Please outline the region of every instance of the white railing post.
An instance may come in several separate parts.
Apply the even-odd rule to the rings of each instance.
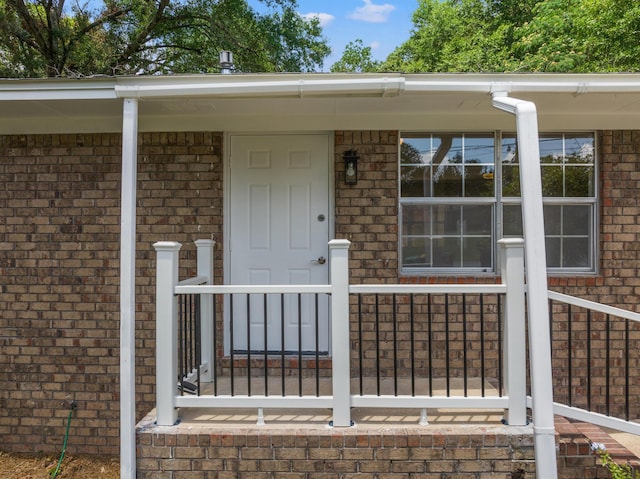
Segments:
[[[350,405],[350,372],[351,368],[350,361],[349,308],[349,279],[348,252],[350,244],[349,240],[333,240],[329,242],[330,256],[331,306],[332,369],[333,409],[333,427],[347,427],[351,426]]]
[[[200,378],[201,382],[212,382],[215,348],[214,339],[213,306],[214,308],[213,296],[208,294],[200,294],[201,336],[201,374]],[[207,277],[206,284],[213,285],[213,256],[215,241],[206,239],[195,240],[197,251],[197,277]]]
[[[176,242],[158,242],[153,245],[157,253],[156,296],[156,413],[158,425],[174,425],[177,420],[177,411],[175,405],[175,399],[177,391],[177,303],[175,298],[174,289],[178,281],[178,273],[179,251],[182,245]]]
[[[503,368],[505,381],[505,388],[508,399],[508,408],[505,413],[505,420],[507,424],[515,426],[527,425],[526,408],[526,353],[525,310],[524,259],[524,239],[500,239],[499,244],[501,248],[501,274],[507,290],[506,294],[504,312],[504,340],[503,344],[504,358]]]

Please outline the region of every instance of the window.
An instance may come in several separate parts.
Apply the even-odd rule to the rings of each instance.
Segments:
[[[496,268],[496,239],[500,237],[521,237],[522,228],[519,169],[516,136],[493,133],[469,134],[435,134],[403,134],[400,147],[400,178],[401,244],[402,272],[407,273],[471,273],[494,272]],[[593,134],[540,135],[540,150],[548,268],[553,272],[593,272],[595,268],[595,225],[596,203],[595,182],[596,160]]]

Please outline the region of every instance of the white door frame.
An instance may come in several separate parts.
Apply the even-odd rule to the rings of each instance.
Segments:
[[[323,131],[267,132],[254,131],[252,132],[225,132],[223,139],[223,272],[224,284],[229,284],[231,268],[231,258],[229,252],[230,240],[230,216],[231,212],[230,199],[230,175],[231,150],[230,145],[232,136],[247,136],[264,135],[285,137],[295,135],[327,135],[328,141],[328,210],[327,215],[329,240],[335,237],[335,146],[334,131]],[[224,320],[223,336],[224,354],[228,355],[229,324],[225,315]],[[332,349],[330,338],[327,352],[331,355]],[[331,336],[331,323],[329,319],[329,339]]]

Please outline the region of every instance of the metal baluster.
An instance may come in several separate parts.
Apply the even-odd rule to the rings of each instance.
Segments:
[[[234,352],[235,348],[234,337],[234,298],[233,293],[229,296],[230,318],[230,335],[229,333],[230,339],[230,386],[231,390],[230,393],[233,397],[235,392],[234,385]]]
[[[264,351],[264,392],[265,396],[269,396],[268,387],[268,312],[267,314],[268,308],[267,294],[265,292],[263,295],[263,329]]]
[[[359,393],[362,397],[363,393],[363,343],[362,320],[362,294],[357,295],[358,318],[359,352],[359,385],[360,389]]]
[[[393,310],[392,314],[393,326],[393,362],[394,378],[393,376],[394,384],[394,395],[397,396],[398,394],[398,384],[397,361],[397,308],[396,295],[395,292],[392,296],[392,306]]]
[[[497,318],[498,340],[498,346],[497,350],[498,356],[498,385],[499,397],[503,397],[503,379],[504,375],[503,366],[503,349],[504,339],[502,333],[502,325],[503,321],[502,308],[502,295],[496,295],[497,305]]]
[[[480,359],[481,369],[480,373],[481,377],[481,397],[485,398],[485,366],[486,368],[485,359],[485,338],[484,317],[485,313],[484,306],[484,295],[485,294],[481,293],[479,298],[480,302]]]
[[[285,372],[285,297],[284,293],[280,293],[280,306],[281,340],[281,393],[283,397],[286,395]]]
[[[450,360],[449,356],[450,352],[449,323],[449,301],[448,292],[445,295],[445,349],[446,358],[445,356],[446,370],[446,395],[450,397]]]
[[[608,313],[606,316],[606,374],[606,385],[605,389],[606,407],[606,415],[609,416],[610,414],[610,350],[611,352],[610,343],[610,327],[611,325],[610,320],[610,316]]]
[[[467,355],[467,322],[466,299],[466,295],[464,292],[462,295],[462,301],[463,315],[462,319],[463,323],[463,383],[464,397],[468,397],[468,378]]]
[[[303,394],[302,371],[302,308],[301,295],[299,292],[297,295],[298,317],[298,383],[299,395],[301,398]]]
[[[572,309],[571,304],[568,304],[567,311],[567,344],[568,366],[567,370],[568,374],[568,405],[573,407],[573,383],[572,358],[573,354],[572,335]]]
[[[376,348],[376,373],[377,395],[380,396],[381,394],[381,387],[380,380],[381,382],[380,373],[380,346],[379,323],[379,295],[375,293],[375,326]]]
[[[201,318],[200,301],[198,297],[194,294],[195,318],[195,334],[196,378],[196,395],[199,396],[201,395],[201,368],[200,366],[202,361],[201,348],[202,343],[201,332]]]
[[[246,319],[247,341],[247,395],[250,396],[252,395],[251,390],[251,328],[251,320],[250,295],[249,292],[246,296]]]
[[[415,336],[414,305],[414,296],[412,292],[409,296],[410,302],[410,350],[411,372],[411,395],[415,397]]]
[[[212,332],[213,348],[214,352],[212,356],[212,371],[211,371],[213,382],[213,393],[216,397],[218,393],[217,385],[218,387],[217,362],[217,296],[213,295],[213,325]]]
[[[320,395],[320,385],[319,362],[319,298],[317,293],[314,294],[315,308],[315,366],[316,388],[316,396],[319,397]]]
[[[587,379],[587,410],[591,411],[591,373],[592,350],[591,337],[591,324],[592,318],[590,308],[587,311]]]
[[[429,366],[428,368],[429,384],[429,396],[433,396],[433,359],[432,336],[432,307],[431,294],[427,294],[427,305],[428,327],[428,349],[429,353],[427,357]]]

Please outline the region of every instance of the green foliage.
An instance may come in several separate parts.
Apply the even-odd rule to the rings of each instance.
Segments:
[[[640,31],[640,2],[632,0],[525,0],[516,2],[496,0],[421,0],[413,18],[414,28],[410,38],[393,52],[382,65],[382,69],[412,72],[480,72],[484,71],[505,72],[531,71],[536,72],[605,72],[640,70],[640,43],[637,39]]]
[[[346,47],[341,58],[331,66],[331,72],[374,72],[379,70],[380,62],[372,60],[372,54],[371,47],[365,47],[361,39],[357,39],[353,42],[349,42]]]
[[[394,51],[381,66],[386,69],[414,72],[456,72],[479,71],[500,71],[505,60],[504,42],[508,32],[505,28],[496,28],[496,14],[491,12],[484,0],[420,0],[419,6],[413,16],[414,28],[410,39]]]
[[[312,71],[318,68],[330,51],[317,19],[305,20],[296,12],[297,0],[261,0],[264,8],[259,12],[251,8],[245,0],[105,0],[99,3],[75,3],[69,7],[64,0],[0,0],[0,28],[5,33],[0,39],[0,75],[6,77],[76,76],[100,74],[141,74],[204,72],[218,72],[218,57],[221,50],[232,50],[236,69],[243,72],[284,71]]]
[[[601,461],[602,466],[609,470],[612,479],[634,479],[633,470],[629,464],[617,464],[611,457],[604,447],[604,446],[598,443],[593,443],[592,447],[599,456]]]

